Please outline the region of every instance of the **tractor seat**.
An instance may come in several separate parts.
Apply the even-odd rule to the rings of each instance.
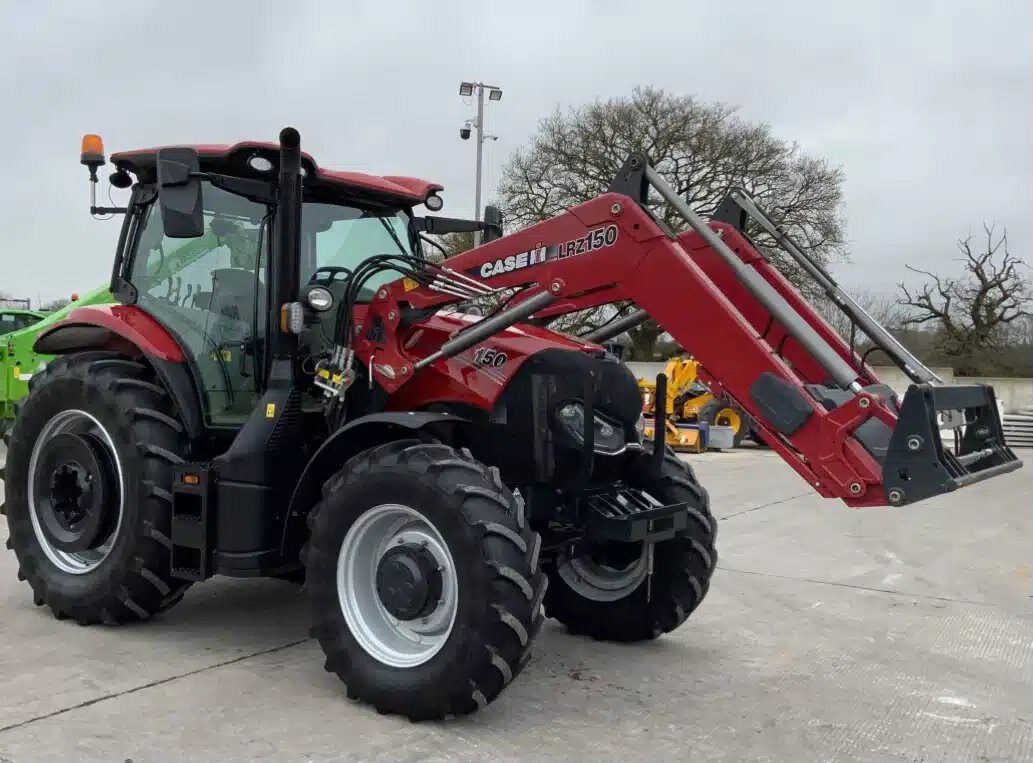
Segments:
[[[255,311],[256,297],[256,279],[253,271],[237,268],[220,268],[212,271],[212,291],[207,309],[222,317],[242,322],[251,325]],[[258,311],[260,316],[265,314],[265,288],[260,278],[257,287]],[[204,307],[199,300],[197,306]],[[206,294],[202,292],[199,297]]]

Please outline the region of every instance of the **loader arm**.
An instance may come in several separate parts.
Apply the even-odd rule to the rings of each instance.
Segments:
[[[823,496],[840,498],[852,506],[903,504],[999,474],[1022,465],[1005,445],[991,387],[980,386],[937,388],[925,383],[912,386],[901,407],[892,393],[732,223],[703,223],[651,169],[645,157],[631,156],[611,191],[546,221],[451,258],[433,279],[397,281],[380,289],[365,318],[355,353],[389,394],[395,391],[425,367],[483,340],[519,320],[548,316],[628,299],[649,314],[705,367],[707,373],[756,421],[769,445]],[[403,316],[418,310],[460,301],[463,282],[496,289],[523,288],[504,308],[469,328],[429,357],[411,357],[402,346]],[[940,444],[936,410],[965,410],[972,442],[952,454]],[[651,185],[686,219],[693,230],[678,235],[651,215],[644,202]]]

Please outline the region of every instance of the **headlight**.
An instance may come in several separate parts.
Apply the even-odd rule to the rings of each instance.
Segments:
[[[593,417],[594,451],[607,454],[616,454],[623,450],[626,446],[622,428],[596,412]],[[579,402],[571,402],[562,406],[557,412],[557,418],[560,425],[578,444],[584,444],[585,420],[585,411],[583,405]]]
[[[334,300],[333,295],[326,287],[320,286],[309,286],[306,291],[305,298],[309,307],[319,312],[324,312],[330,309],[333,305]]]

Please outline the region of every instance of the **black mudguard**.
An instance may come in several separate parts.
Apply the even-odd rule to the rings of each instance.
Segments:
[[[467,419],[445,412],[414,411],[410,412],[386,412],[367,415],[351,421],[328,438],[320,447],[306,465],[293,493],[285,518],[280,552],[286,557],[296,555],[306,536],[306,517],[319,498],[323,484],[352,457],[372,447],[403,438],[412,437],[423,430],[431,430],[435,438],[439,438],[444,431],[471,423]]]

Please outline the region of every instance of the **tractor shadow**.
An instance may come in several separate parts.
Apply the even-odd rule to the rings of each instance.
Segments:
[[[229,651],[236,654],[262,650],[308,638],[309,617],[300,585],[269,579],[242,580],[216,579],[190,587],[182,601],[170,610],[143,622],[113,627],[99,626],[101,631],[146,647],[159,647],[166,642],[174,643],[178,653],[188,654],[194,651]]]

